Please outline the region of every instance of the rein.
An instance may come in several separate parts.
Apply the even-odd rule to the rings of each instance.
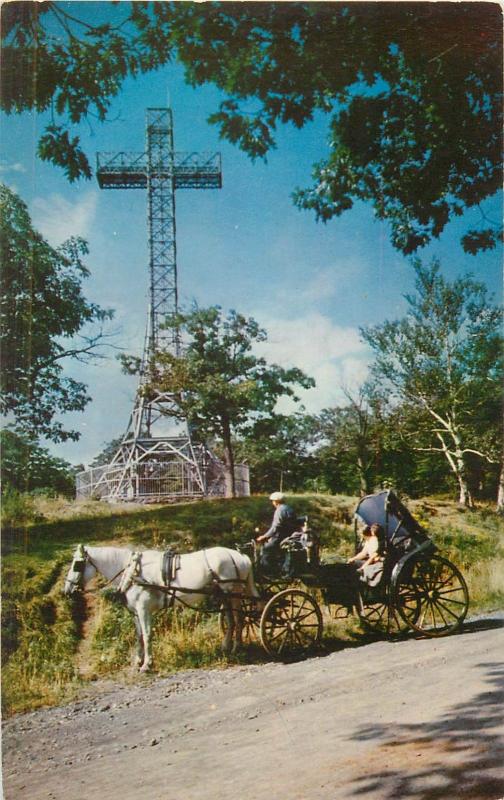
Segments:
[[[123,574],[125,567],[118,572],[118,573],[108,580],[107,581],[104,585],[96,589],[82,589],[83,594],[84,593],[96,593],[103,590],[105,588],[114,581],[121,575]]]

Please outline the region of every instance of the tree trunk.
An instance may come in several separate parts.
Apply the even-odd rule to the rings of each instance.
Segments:
[[[235,475],[234,464],[234,455],[232,447],[230,423],[228,419],[222,419],[222,427],[224,451],[225,475],[225,497],[235,497],[236,495]]]
[[[502,463],[499,479],[498,493],[497,496],[497,507],[496,509],[499,514],[504,514],[504,462]]]
[[[460,439],[458,434],[455,430],[452,434],[455,445],[455,453],[456,473],[459,486],[459,505],[469,508],[474,507],[473,499],[469,487],[467,479],[467,473],[465,461]]]
[[[473,507],[473,500],[468,486],[464,456],[462,450],[460,438],[457,432],[451,428],[450,433],[452,439],[455,445],[455,451],[450,451],[441,433],[437,432],[437,436],[442,445],[443,452],[458,483],[459,489],[459,505],[470,508]]]
[[[467,482],[464,477],[460,474],[458,474],[457,477],[459,485],[459,499],[458,501],[459,505],[468,508],[472,508],[474,504]]]
[[[360,488],[360,492],[361,496],[369,495],[369,489],[367,471],[367,461],[363,456],[359,454],[357,458],[357,465],[359,477]]]

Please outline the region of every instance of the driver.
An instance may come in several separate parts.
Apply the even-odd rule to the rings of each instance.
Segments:
[[[278,568],[281,554],[280,545],[282,541],[296,531],[298,523],[297,517],[292,507],[288,505],[285,501],[283,493],[278,491],[272,493],[269,498],[275,509],[271,526],[266,533],[256,538],[257,543],[264,543],[261,555],[260,564],[266,573],[274,571]]]

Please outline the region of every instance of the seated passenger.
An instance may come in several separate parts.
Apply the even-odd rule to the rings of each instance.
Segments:
[[[382,528],[377,523],[370,526],[366,526],[362,532],[364,542],[360,551],[354,556],[348,559],[347,563],[355,563],[361,579],[370,585],[376,585],[379,581],[382,575],[383,569],[383,563]]]

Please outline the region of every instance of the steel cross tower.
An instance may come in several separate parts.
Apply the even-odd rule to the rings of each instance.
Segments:
[[[151,364],[156,350],[167,349],[178,355],[179,342],[177,329],[163,329],[162,323],[178,310],[175,211],[175,191],[182,188],[201,189],[221,188],[222,182],[220,154],[178,153],[174,151],[172,111],[168,108],[153,108],[146,111],[146,151],[142,153],[97,153],[97,179],[101,189],[146,189],[148,202],[149,272],[149,312],[140,379],[133,412],[123,441],[111,464],[103,471],[94,487],[99,495],[119,499],[152,499],[164,497],[201,496],[208,494],[219,465],[203,447],[193,443],[187,421],[174,422],[173,413],[177,407],[176,396],[159,392],[147,400],[143,389],[149,381]]]

